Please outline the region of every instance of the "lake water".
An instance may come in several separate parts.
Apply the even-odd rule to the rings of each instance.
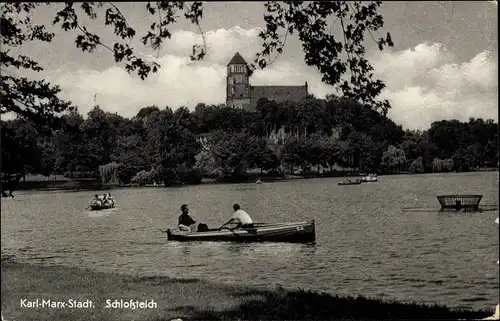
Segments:
[[[39,193],[17,192],[14,199],[1,199],[2,254],[15,254],[19,262],[82,266],[104,271],[202,278],[221,283],[237,283],[311,289],[346,295],[362,295],[381,298],[445,304],[451,307],[482,308],[492,309],[498,302],[499,268],[497,264],[499,245],[499,226],[494,223],[499,211],[473,213],[403,212],[404,207],[417,206],[438,208],[437,194],[484,194],[482,205],[498,204],[498,172],[475,173],[381,176],[379,182],[348,186],[337,186],[338,178],[311,179],[259,184],[204,185],[176,188],[121,189],[113,192],[118,208],[105,212],[84,211],[94,192],[56,193]],[[262,243],[241,244],[208,242],[190,243],[168,242],[162,230],[175,226],[181,203],[188,203],[192,216],[213,226],[219,225],[230,217],[235,201],[258,222],[299,221],[316,218],[317,245]]]

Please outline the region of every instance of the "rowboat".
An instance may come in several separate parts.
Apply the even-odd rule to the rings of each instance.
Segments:
[[[344,181],[340,181],[339,180],[338,185],[357,185],[361,184],[361,181],[359,180],[352,181],[350,180],[346,180]]]
[[[110,203],[112,204],[99,205],[97,204],[91,204],[90,206],[91,210],[96,211],[101,210],[110,209],[114,207],[114,204]]]
[[[315,242],[315,223],[313,219],[310,221],[285,223],[254,223],[254,227],[250,228],[226,229],[212,229],[202,232],[194,232],[174,230],[167,229],[167,239],[173,241],[221,241],[244,242],[278,242],[301,243],[311,243]]]
[[[100,202],[92,201],[90,205],[91,210],[95,211],[108,209],[113,208],[114,208],[114,202],[115,201],[111,200],[107,202]]]
[[[370,174],[370,175],[362,177],[360,180],[360,181],[365,183],[368,182],[377,182],[378,180],[378,178],[376,174]]]

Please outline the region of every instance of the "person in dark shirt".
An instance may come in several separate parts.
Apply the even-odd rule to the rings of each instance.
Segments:
[[[188,215],[189,211],[187,204],[183,204],[181,207],[181,212],[183,213],[179,216],[178,221],[178,226],[179,230],[185,231],[189,231],[191,230],[191,226],[195,224],[196,222],[189,214]]]

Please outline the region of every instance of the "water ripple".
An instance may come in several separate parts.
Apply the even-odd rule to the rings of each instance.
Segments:
[[[401,300],[445,304],[452,307],[475,308],[490,308],[498,302],[498,225],[493,223],[499,212],[469,213],[403,213],[402,208],[410,206],[436,207],[435,195],[454,193],[483,194],[485,202],[491,204],[498,199],[497,173],[466,173],[439,175],[383,176],[378,183],[349,188],[338,186],[335,179],[315,179],[257,185],[209,185],[170,189],[124,189],[113,192],[120,208],[104,213],[84,211],[93,192],[59,193],[23,193],[15,196],[20,202],[2,202],[1,220],[2,236],[2,257],[13,256],[20,262],[35,262],[46,265],[57,264],[82,266],[98,270],[149,275],[200,277],[220,283],[239,283],[242,272],[254,284],[320,290],[342,295],[361,295]],[[315,218],[317,223],[317,245],[285,244],[242,244],[211,242],[167,242],[163,230],[175,223],[180,203],[166,199],[189,204],[192,215],[213,227],[226,220],[235,201],[251,214],[255,221],[291,221]]]

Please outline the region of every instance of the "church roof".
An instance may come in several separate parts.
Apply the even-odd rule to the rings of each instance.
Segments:
[[[232,58],[228,64],[228,65],[235,64],[247,64],[247,63],[244,59],[239,53],[240,52],[236,52],[234,56]]]
[[[277,102],[288,101],[299,101],[302,99],[307,97],[308,93],[308,89],[306,84],[306,86],[251,86],[250,91],[251,105],[256,107],[257,101],[261,98],[266,98]]]

